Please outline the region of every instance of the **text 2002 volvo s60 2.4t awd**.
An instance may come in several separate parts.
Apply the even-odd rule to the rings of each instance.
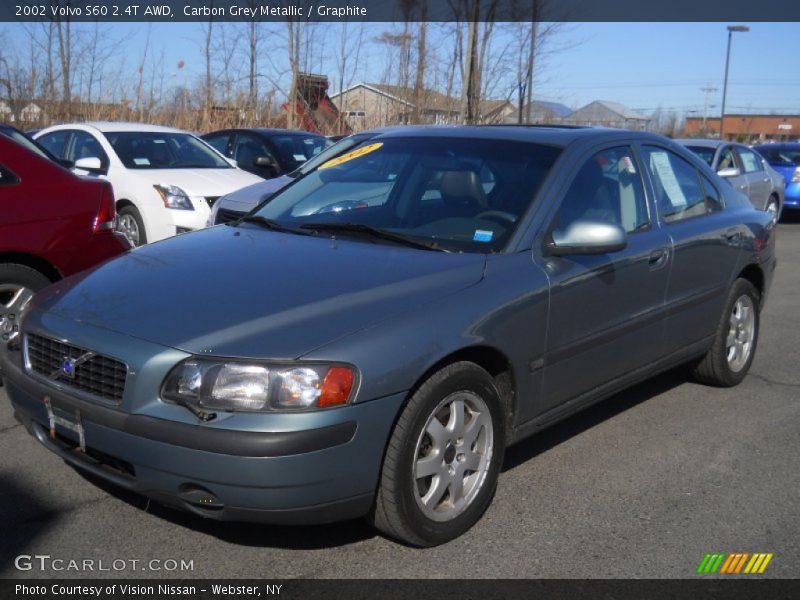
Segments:
[[[313,170],[241,220],[142,248],[42,291],[27,306],[19,335],[4,346],[3,373],[17,415],[40,442],[73,465],[151,497],[215,519],[310,523],[366,516],[383,532],[412,545],[427,546],[453,539],[476,522],[492,500],[505,447],[626,386],[677,365],[691,362],[700,381],[728,387],[742,381],[755,354],[761,309],[775,268],[772,222],[684,148],[656,135],[589,128],[478,127],[474,128],[410,128],[383,134]]]

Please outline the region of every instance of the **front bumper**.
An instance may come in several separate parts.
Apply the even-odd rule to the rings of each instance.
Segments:
[[[171,420],[144,408],[139,413],[122,410],[131,403],[128,397],[118,407],[84,399],[29,376],[12,356],[0,349],[0,366],[16,416],[39,442],[73,466],[132,491],[212,519],[282,523],[323,523],[362,516],[370,510],[384,450],[395,416],[404,398],[402,394],[331,410],[300,414],[239,414],[207,423]],[[44,397],[48,396],[55,415],[74,421],[77,409],[85,434],[86,453],[79,450],[77,433],[56,425],[55,437],[51,435]]]

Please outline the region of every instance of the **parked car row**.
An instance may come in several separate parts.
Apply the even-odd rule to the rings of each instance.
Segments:
[[[776,223],[779,219],[785,201],[784,197],[786,184],[782,175],[774,169],[764,157],[753,149],[741,144],[718,140],[685,139],[677,140],[703,159],[714,170],[737,190],[748,196],[754,206],[769,213]]]
[[[210,519],[308,523],[366,517],[384,534],[417,547],[439,545],[468,531],[491,503],[507,447],[647,377],[686,364],[699,381],[715,386],[736,386],[747,374],[758,346],[760,316],[776,266],[774,220],[687,148],[655,134],[587,128],[486,126],[435,128],[411,127],[375,132],[319,153],[312,166],[292,173],[270,200],[231,222],[146,246],[48,288],[28,302],[21,324],[0,347],[0,366],[15,413],[36,440],[71,465],[112,483]],[[231,172],[221,155],[185,133],[150,128],[137,132],[109,125],[86,154],[73,149],[80,139],[64,138],[70,160],[102,159],[87,168],[147,174],[129,189],[156,188],[152,199],[166,210],[199,210],[208,191],[190,186]],[[64,186],[96,185],[97,201],[76,220],[92,223],[85,236],[113,238],[108,184],[63,176]],[[170,217],[169,228],[202,226]],[[183,167],[192,172],[190,179],[171,179]],[[13,166],[23,179],[30,177],[23,164]]]
[[[293,170],[300,164],[318,154],[330,143],[325,137],[312,133],[270,129],[235,129],[212,133],[199,138],[185,132],[171,128],[130,123],[91,122],[59,125],[37,131],[33,137],[50,153],[82,174],[89,174],[111,181],[117,199],[118,229],[136,246],[207,226],[213,203],[221,196],[268,178],[276,177]]]

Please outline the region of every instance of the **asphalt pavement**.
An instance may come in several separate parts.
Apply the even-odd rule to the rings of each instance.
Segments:
[[[42,448],[14,419],[5,392],[0,390],[0,577],[122,577],[429,578],[523,577],[542,578],[691,578],[706,552],[766,552],[774,555],[763,577],[797,577],[800,572],[800,300],[800,224],[796,220],[778,226],[778,270],[762,320],[761,337],[755,362],[747,379],[735,389],[710,388],[688,381],[681,371],[668,373],[620,394],[508,450],[496,497],[486,515],[468,534],[444,546],[423,550],[405,547],[380,536],[361,520],[325,526],[280,527],[213,522],[151,503],[137,496],[88,479]],[[17,556],[47,555],[27,571],[16,570]],[[101,562],[109,571],[75,571],[67,561],[92,560],[96,570]],[[191,571],[167,570],[177,565],[168,561],[192,561]]]

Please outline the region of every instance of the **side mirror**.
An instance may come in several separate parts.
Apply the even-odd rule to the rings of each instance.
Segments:
[[[255,158],[253,162],[253,166],[261,167],[274,168],[278,167],[275,161],[272,157],[266,156],[260,156]]]
[[[101,158],[95,157],[86,157],[78,159],[74,163],[74,168],[96,173],[105,173],[105,170],[102,166]]]
[[[734,167],[727,168],[721,169],[716,173],[721,177],[726,178],[735,177],[739,176],[741,173],[739,169]]]
[[[575,254],[605,254],[615,252],[624,249],[627,245],[627,236],[625,230],[620,225],[599,221],[579,220],[573,222],[564,230],[557,230],[552,232],[552,243],[548,244],[549,253],[557,256]]]

